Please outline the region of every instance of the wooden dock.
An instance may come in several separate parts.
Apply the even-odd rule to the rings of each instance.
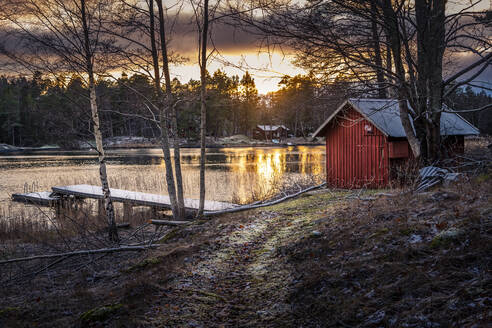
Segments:
[[[59,197],[52,196],[52,192],[48,191],[44,191],[42,192],[36,192],[20,194],[13,194],[12,196],[12,200],[18,202],[29,203],[44,206],[51,206],[59,200]]]
[[[22,194],[12,194],[13,201],[37,204],[40,205],[52,206],[54,202],[61,202],[68,197],[73,197],[77,199],[94,199],[99,200],[103,199],[102,187],[98,186],[81,184],[83,185],[74,185],[68,186],[52,187],[52,192],[47,191],[41,192]],[[169,196],[155,194],[131,191],[111,188],[111,199],[115,202],[123,203],[126,207],[137,206],[145,206],[157,209],[170,209],[171,207]],[[204,211],[217,211],[234,208],[237,204],[215,201],[205,201]],[[199,199],[185,199],[185,208],[189,210],[197,210],[199,206]]]

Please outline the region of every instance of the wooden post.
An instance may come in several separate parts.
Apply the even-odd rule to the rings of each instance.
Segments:
[[[98,215],[99,217],[103,217],[105,216],[105,212],[107,211],[105,211],[104,200],[102,199],[98,199]]]
[[[60,198],[55,204],[55,218],[58,219],[60,218],[62,214],[63,198]]]
[[[70,215],[70,203],[69,205],[70,199],[67,197],[60,197],[60,199],[57,203],[56,210],[55,209],[56,218],[61,219],[65,217]]]
[[[70,197],[68,201],[68,216],[69,214],[70,218],[75,219],[76,216],[78,211],[78,199],[74,197]]]
[[[124,204],[123,202],[123,217],[125,222],[127,221],[129,222],[133,214],[133,207],[131,203],[129,203],[125,202]]]

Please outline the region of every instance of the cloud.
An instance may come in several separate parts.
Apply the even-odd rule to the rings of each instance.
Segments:
[[[258,53],[263,39],[262,35],[236,27],[231,21],[220,21],[211,25],[211,37],[210,48],[216,47],[220,54],[224,56],[232,56],[237,58],[242,55],[246,56]],[[188,13],[182,13],[171,25],[167,30],[171,30],[169,44],[170,49],[182,56],[190,58],[190,65],[196,65],[196,60],[198,45],[198,34],[193,16]],[[0,26],[0,39],[6,49],[11,51],[29,55],[33,55],[28,48],[20,47],[23,43],[19,36],[15,34],[11,28]],[[445,76],[450,76],[477,60],[477,56],[470,54],[453,55],[445,65]],[[492,81],[492,69],[490,66],[475,80],[488,82]],[[5,58],[0,57],[0,70],[5,70]],[[473,70],[461,78],[466,78],[475,72]],[[262,63],[252,63],[259,67],[264,65],[264,58]],[[282,50],[291,51],[287,47]]]
[[[444,79],[450,77],[454,74],[480,60],[479,56],[470,52],[462,53],[456,54],[450,57],[446,62],[444,66]],[[471,82],[474,85],[478,85],[483,86],[488,88],[492,88],[492,65],[489,64],[487,68]],[[484,65],[481,65],[466,73],[457,79],[457,81],[462,81],[467,79],[471,77],[481,69]],[[478,88],[473,88],[477,91],[481,90]]]
[[[234,25],[232,21],[223,20],[213,23],[210,27],[210,36],[209,47],[214,48],[226,55],[236,55],[257,52],[262,38],[260,34],[245,30]],[[170,48],[186,56],[192,55],[197,53],[198,45],[198,33],[194,19],[190,14],[182,14],[173,25],[172,32],[170,36]]]

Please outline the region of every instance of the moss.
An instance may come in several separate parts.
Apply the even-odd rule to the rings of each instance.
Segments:
[[[158,264],[162,262],[161,261],[159,258],[148,258],[130,267],[126,270],[128,272],[135,271],[143,269],[147,267],[150,267]]]
[[[265,253],[267,253],[271,251],[271,249],[265,248],[260,248],[262,249],[253,250],[253,254],[257,255],[261,255]]]
[[[267,207],[269,210],[274,211],[282,212],[282,214],[306,214],[306,211],[310,212],[315,211],[320,211],[317,205],[324,206],[326,202],[335,200],[349,193],[344,191],[345,192],[340,192],[328,193],[330,192],[318,193],[313,195],[309,195],[309,197],[301,197],[295,198],[289,201]]]
[[[485,173],[480,175],[476,178],[476,182],[478,183],[482,183],[490,180],[492,176],[492,175],[488,173]]]
[[[409,236],[416,231],[413,230],[415,229],[408,228],[404,228],[406,229],[400,229],[400,234],[405,236]]]
[[[433,238],[430,245],[433,248],[445,247],[449,246],[452,242],[457,241],[459,237],[463,232],[462,231],[455,228],[452,228],[447,230],[443,231]]]
[[[384,234],[387,234],[389,231],[389,229],[387,228],[383,228],[381,229],[376,233],[380,235]]]
[[[80,316],[80,320],[85,323],[100,321],[103,321],[107,319],[112,315],[122,308],[124,306],[121,304],[114,304],[112,305],[104,306],[95,308],[88,311],[84,313]]]
[[[381,229],[380,229],[373,233],[368,237],[368,239],[376,237],[376,238],[387,234],[389,233],[389,229],[387,228],[383,228]]]
[[[443,239],[442,237],[438,236],[437,236],[433,238],[430,244],[431,247],[434,248],[446,247],[450,244],[451,240],[449,239]]]
[[[16,307],[5,307],[7,308],[0,309],[0,318],[3,317],[9,316],[10,315],[19,313],[21,311],[20,308]]]
[[[175,228],[169,232],[157,242],[162,244],[175,237],[180,230],[180,228]]]

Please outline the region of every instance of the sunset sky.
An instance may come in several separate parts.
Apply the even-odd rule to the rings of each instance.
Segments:
[[[261,42],[256,35],[249,34],[227,25],[215,24],[211,35],[220,54],[210,61],[208,69],[211,73],[220,68],[229,75],[237,75],[242,76],[246,70],[254,77],[259,94],[265,94],[278,89],[278,84],[281,76],[301,74],[307,72],[291,64],[295,56],[286,48],[276,50],[269,54],[263,51],[258,46]],[[185,18],[177,26],[174,38],[171,42],[171,46],[190,59],[187,63],[173,68],[173,75],[183,82],[187,82],[190,78],[199,79],[199,70],[196,52],[197,47],[196,34],[189,30],[189,25],[183,22],[189,20]],[[446,67],[448,75],[457,71],[462,67],[476,60],[475,56],[463,54],[459,56],[454,64]],[[466,7],[471,2],[467,0],[449,0],[448,5],[448,12],[456,12]],[[489,67],[477,80],[480,84],[490,83],[492,79],[492,68]],[[477,11],[492,8],[492,0],[482,0],[473,8]]]
[[[254,77],[259,94],[265,94],[278,89],[278,83],[283,75],[295,75],[305,72],[292,64],[294,56],[288,47],[277,48],[269,52],[259,45],[262,43],[261,36],[246,32],[239,28],[235,28],[229,25],[216,23],[212,25],[211,38],[209,45],[209,50],[215,46],[216,52],[208,64],[208,70],[211,74],[218,69],[225,71],[228,75],[237,75],[241,76],[247,71]],[[199,79],[199,67],[197,63],[197,34],[192,23],[193,19],[188,15],[182,13],[174,28],[170,42],[170,48],[189,59],[187,63],[173,67],[172,74],[184,83],[192,78]]]
[[[294,56],[288,47],[274,49],[268,53],[260,47],[262,43],[261,36],[249,33],[222,22],[212,24],[210,48],[215,46],[218,51],[208,64],[208,70],[211,74],[218,69],[225,71],[228,75],[237,75],[241,76],[247,71],[254,77],[259,94],[265,94],[278,89],[278,83],[283,75],[292,75],[307,73],[301,69],[293,65]],[[170,34],[171,38],[169,45],[171,50],[188,59],[185,63],[172,67],[171,74],[184,83],[192,79],[199,79],[199,67],[197,63],[197,50],[198,46],[197,35],[193,18],[189,10],[184,9],[173,24],[174,28]],[[462,54],[445,67],[446,74],[451,74],[457,71],[462,67],[476,60],[475,56]],[[465,0],[449,0],[448,5],[448,12],[456,12],[464,8],[471,1]],[[492,79],[492,68],[489,67],[477,80],[481,83],[490,83]],[[492,0],[482,0],[473,8],[477,11],[489,9]],[[165,0],[166,4],[171,7],[176,0]],[[171,13],[167,20],[174,19]],[[0,38],[2,38],[2,32],[0,28]]]
[[[211,74],[218,69],[225,71],[229,75],[235,75],[242,76],[246,70],[252,75],[255,80],[256,86],[260,94],[265,94],[278,89],[278,83],[282,75],[295,75],[305,72],[291,64],[292,56],[283,54],[276,52],[271,55],[263,53],[253,52],[246,52],[242,55],[234,54],[225,54],[216,60],[212,61],[209,65],[208,69]],[[199,79],[199,68],[197,64],[189,64],[177,66],[173,68],[173,75],[183,82],[187,82],[190,78]]]

